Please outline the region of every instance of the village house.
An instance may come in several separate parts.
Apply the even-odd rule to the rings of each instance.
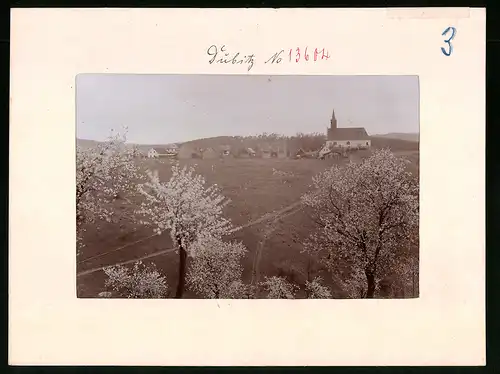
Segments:
[[[166,154],[166,153],[165,149],[156,147],[153,147],[148,151],[147,156],[149,158],[157,158]]]
[[[148,158],[169,157],[176,157],[178,153],[179,149],[179,147],[175,144],[171,144],[164,147],[155,147],[151,148],[148,152]]]
[[[293,157],[296,158],[304,158],[306,154],[306,152],[301,148],[300,148],[295,152],[294,153]]]
[[[297,159],[310,158],[318,158],[318,152],[316,151],[306,151],[302,148],[300,148],[294,153],[293,158]]]
[[[250,157],[255,157],[256,155],[255,149],[254,151],[252,148],[246,148],[246,152],[249,156]]]
[[[369,136],[364,128],[341,128],[337,127],[337,121],[335,117],[335,113],[333,110],[331,121],[330,120],[331,126],[327,130],[327,139],[325,147],[332,148],[337,148],[335,147],[344,148],[358,148],[365,149],[371,147],[371,141]]]
[[[222,145],[220,148],[221,156],[223,157],[227,157],[231,155],[231,147],[228,145]]]
[[[248,148],[243,147],[238,150],[236,156],[239,158],[249,158],[256,157],[256,152],[251,148],[246,147]]]
[[[165,147],[165,148],[167,155],[171,156],[175,156],[178,154],[179,150],[179,148],[177,144],[170,144]]]

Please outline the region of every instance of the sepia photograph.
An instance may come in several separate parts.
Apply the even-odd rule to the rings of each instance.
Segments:
[[[485,364],[485,86],[485,8],[276,9],[29,9],[11,9],[11,84],[9,94],[9,365],[180,366],[468,366]]]
[[[419,76],[371,75],[207,75],[79,74],[76,78],[76,289],[78,298],[291,299],[402,299],[419,297]]]

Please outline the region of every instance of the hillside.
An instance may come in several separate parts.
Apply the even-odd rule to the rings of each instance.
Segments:
[[[217,137],[197,139],[181,143],[176,143],[179,145],[186,145],[192,148],[216,148],[220,146],[227,145],[235,148],[244,147],[250,147],[254,148],[265,143],[270,145],[273,144],[280,147],[283,143],[280,141],[268,141],[249,138],[226,136],[219,136]],[[418,140],[409,140],[398,138],[393,134],[387,134],[383,135],[375,135],[370,137],[373,148],[389,148],[395,151],[419,151],[418,134],[401,134],[411,139],[411,135]],[[129,143],[130,146],[135,146],[142,151],[146,152],[153,147],[164,147],[166,144],[135,144]],[[83,139],[77,139],[77,144],[82,147],[87,148],[96,146],[99,142],[98,141]]]
[[[391,139],[396,139],[408,141],[418,142],[419,140],[419,133],[390,133],[386,134],[376,134],[372,137]]]
[[[222,145],[232,145],[241,144],[241,140],[235,137],[225,136],[220,136],[218,137],[198,139],[185,142],[179,142],[175,144],[180,145],[188,145],[192,147],[206,148],[211,147],[216,147]],[[93,147],[97,145],[102,142],[98,141],[85,139],[77,139],[77,144],[82,147],[86,148]],[[126,143],[130,146],[135,146],[142,150],[148,150],[154,147],[158,147],[159,148],[164,147],[168,144],[146,144]]]
[[[222,136],[218,137],[193,140],[183,143],[195,148],[200,148],[217,147],[222,145],[239,146],[255,147],[259,141],[255,139],[244,139],[233,137]],[[419,144],[418,140],[415,141],[401,139],[384,136],[375,135],[370,137],[373,148],[389,148],[394,151],[419,151]],[[413,134],[416,135],[418,139],[418,134]]]
[[[92,140],[84,139],[77,139],[76,144],[81,147],[84,148],[93,148],[97,146],[100,142]]]
[[[415,141],[410,141],[398,139],[380,137],[376,136],[372,136],[370,137],[373,148],[389,148],[393,151],[419,151],[419,142]]]
[[[216,148],[227,145],[234,149],[244,148],[263,149],[270,147],[274,149],[282,149],[286,146],[284,140],[274,139],[261,139],[249,137],[218,136],[218,137],[205,138],[188,141],[183,143],[179,143],[179,145],[184,145],[193,148]],[[291,148],[291,143],[288,144]]]
[[[146,152],[150,149],[154,147],[156,147],[161,148],[166,146],[166,144],[142,144],[128,143],[126,144],[130,147],[136,147],[140,150]],[[96,146],[100,143],[102,143],[103,142],[93,140],[83,139],[77,139],[77,145],[83,148],[92,148]]]
[[[237,146],[241,146],[242,140],[236,137],[228,136],[219,136],[217,137],[205,138],[188,141],[180,144],[188,146],[194,148],[215,148],[224,145]]]

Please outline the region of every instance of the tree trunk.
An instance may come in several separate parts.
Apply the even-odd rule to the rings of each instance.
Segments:
[[[186,266],[187,258],[187,254],[186,250],[181,247],[179,249],[179,256],[178,281],[177,288],[175,296],[175,298],[182,298],[182,297],[184,290],[185,284]]]
[[[375,288],[375,276],[373,272],[368,270],[366,270],[365,273],[367,280],[367,287],[366,298],[374,298]]]

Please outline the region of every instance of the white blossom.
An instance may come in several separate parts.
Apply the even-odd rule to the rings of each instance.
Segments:
[[[366,285],[367,281],[366,276],[363,269],[359,266],[352,266],[350,271],[346,271],[340,272],[334,270],[334,277],[339,283],[349,298],[365,298],[367,289]]]
[[[176,163],[172,168],[172,177],[166,182],[161,182],[157,171],[153,172],[148,171],[149,182],[139,185],[139,192],[143,194],[145,198],[139,211],[145,218],[144,224],[152,225],[155,232],[159,234],[165,231],[169,232],[171,238],[179,253],[179,261],[178,284],[176,294],[176,298],[182,297],[184,287],[187,258],[191,255],[191,246],[201,237],[211,237],[215,239],[221,239],[232,232],[233,227],[231,221],[224,217],[224,208],[230,202],[220,192],[219,186],[213,185],[207,187],[203,176],[195,174],[195,168],[185,166],[181,169]]]
[[[283,177],[293,177],[294,175],[293,173],[284,171],[278,170],[274,168],[272,170],[273,175]]]
[[[418,226],[418,181],[411,173],[407,172],[407,161],[397,157],[387,149],[374,151],[372,156],[359,163],[350,163],[343,167],[334,166],[313,178],[312,190],[302,197],[303,203],[310,208],[311,216],[318,228],[309,238],[305,245],[307,251],[314,252],[327,252],[329,256],[327,263],[334,269],[338,262],[349,265],[353,270],[350,276],[359,277],[361,271],[366,278],[366,297],[372,297],[378,281],[386,275],[398,254],[413,244]]]
[[[241,258],[245,256],[246,250],[243,244],[239,242],[223,242],[222,240],[207,236],[200,239],[191,246],[191,252],[192,258],[190,268],[187,277],[187,284],[189,288],[207,298],[242,298],[247,291],[245,286],[241,280],[243,269],[240,263]]]
[[[115,292],[121,297],[134,298],[162,298],[166,297],[168,289],[166,278],[157,271],[154,263],[146,266],[140,261],[134,264],[132,269],[119,265],[105,268],[104,271],[108,278],[105,280],[105,286]]]
[[[203,176],[195,174],[195,168],[185,166],[181,169],[176,163],[172,168],[172,175],[169,181],[161,183],[157,171],[147,171],[149,181],[139,185],[139,191],[146,197],[138,212],[145,217],[145,224],[152,225],[156,233],[160,234],[164,231],[169,231],[174,244],[189,252],[191,244],[195,242],[200,234],[204,234],[218,238],[228,235],[232,228],[231,221],[224,217],[224,208],[230,202],[220,192],[219,188],[215,185],[207,187]]]
[[[98,295],[98,297],[103,298],[111,298],[112,296],[112,292],[106,291],[102,292],[101,291]]]
[[[136,182],[142,178],[136,160],[137,150],[126,145],[126,131],[122,134],[118,133],[109,137],[106,142],[98,143],[95,147],[83,148],[77,145],[76,154],[76,204],[77,226],[77,239],[81,249],[81,237],[84,230],[84,223],[96,223],[100,220],[111,222],[115,214],[114,210],[109,205],[120,195],[125,195],[136,191]]]
[[[404,292],[414,297],[418,296],[419,282],[419,262],[415,255],[410,257],[407,256],[400,261],[398,261],[398,266],[395,267],[394,272],[398,275],[402,285],[404,291],[408,290],[408,292]]]
[[[311,282],[307,281],[306,282],[305,286],[306,290],[307,295],[308,293],[308,298],[313,299],[328,299],[332,297],[330,290],[326,287],[321,284],[322,278],[320,277],[315,277]]]
[[[265,280],[259,284],[268,292],[267,298],[272,299],[295,299],[295,293],[298,291],[299,287],[287,281],[285,277],[271,276],[273,277],[265,277]]]

